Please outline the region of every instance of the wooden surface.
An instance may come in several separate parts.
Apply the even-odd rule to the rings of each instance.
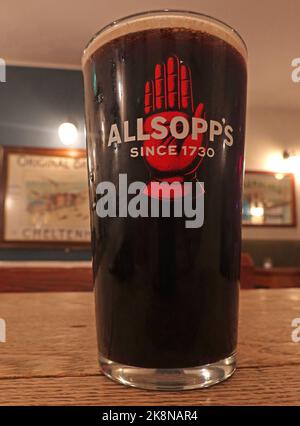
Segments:
[[[253,405],[300,404],[300,344],[293,343],[291,339],[291,323],[294,318],[300,317],[300,289],[286,290],[256,290],[242,291],[239,337],[239,369],[230,380],[205,390],[178,392],[157,392],[132,389],[115,383],[104,377],[99,372],[97,361],[93,297],[92,293],[53,293],[1,294],[0,299],[0,318],[5,318],[7,325],[7,343],[0,343],[0,405],[80,405],[84,404],[103,405],[230,405],[249,404]]]

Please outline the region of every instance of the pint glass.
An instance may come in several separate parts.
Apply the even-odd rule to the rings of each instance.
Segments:
[[[236,368],[236,357],[241,239],[241,203],[243,174],[247,73],[247,52],[245,44],[236,31],[218,20],[193,12],[165,10],[134,15],[112,23],[97,33],[87,46],[82,59],[84,77],[88,164],[96,317],[100,367],[107,376],[124,384],[149,389],[189,389],[209,386],[230,377]]]

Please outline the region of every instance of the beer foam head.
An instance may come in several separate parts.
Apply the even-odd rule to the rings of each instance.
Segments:
[[[247,48],[245,43],[241,37],[236,31],[226,24],[214,18],[194,12],[165,10],[163,11],[146,12],[130,16],[114,22],[105,27],[96,34],[91,40],[84,51],[82,59],[82,66],[84,67],[87,61],[99,48],[113,40],[128,34],[141,32],[141,31],[165,28],[177,30],[184,29],[197,32],[204,33],[217,37],[233,47],[247,60]]]

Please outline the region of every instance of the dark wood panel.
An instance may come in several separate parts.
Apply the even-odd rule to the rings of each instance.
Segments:
[[[267,288],[300,288],[300,268],[291,268],[287,267],[266,269],[260,268],[255,267],[254,263],[250,256],[246,253],[243,252],[241,262],[241,287],[244,289]]]
[[[58,267],[8,267],[0,267],[0,292],[21,292],[68,291],[91,291],[93,286],[92,283],[92,271],[91,267],[74,267],[70,268]]]
[[[78,266],[71,267],[49,266],[11,266],[0,266],[0,292],[22,292],[45,291],[91,291],[93,287],[92,280],[92,270],[91,266]],[[241,276],[241,288],[245,289],[266,288],[300,288],[300,268],[274,268],[267,270],[261,268],[257,268],[246,258],[242,257]]]
[[[253,280],[254,288],[285,288],[300,287],[300,268],[274,268],[267,270],[260,268],[255,268],[255,271]]]
[[[255,272],[255,266],[253,261],[250,255],[246,253],[242,253],[241,260],[241,271],[240,276],[241,288],[246,289],[251,289],[253,288]]]

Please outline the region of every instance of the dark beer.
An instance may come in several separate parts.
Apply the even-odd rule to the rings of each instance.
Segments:
[[[160,12],[129,18],[103,30],[91,43],[84,56],[84,69],[93,263],[100,362],[105,373],[124,383],[145,387],[168,388],[188,388],[208,385],[224,379],[234,372],[237,340],[239,278],[241,241],[241,195],[243,170],[247,72],[246,67],[246,50],[241,39],[224,24],[192,13]],[[181,187],[184,182],[202,182],[204,186],[204,222],[201,227],[186,228],[186,217],[133,217],[119,213],[124,201],[116,198],[116,215],[100,218],[96,208],[100,198],[96,190],[99,183],[108,182],[115,184],[117,194],[120,187],[119,175],[126,175],[127,183],[144,182],[148,188],[151,182],[177,183]],[[148,192],[148,198],[157,196]]]

